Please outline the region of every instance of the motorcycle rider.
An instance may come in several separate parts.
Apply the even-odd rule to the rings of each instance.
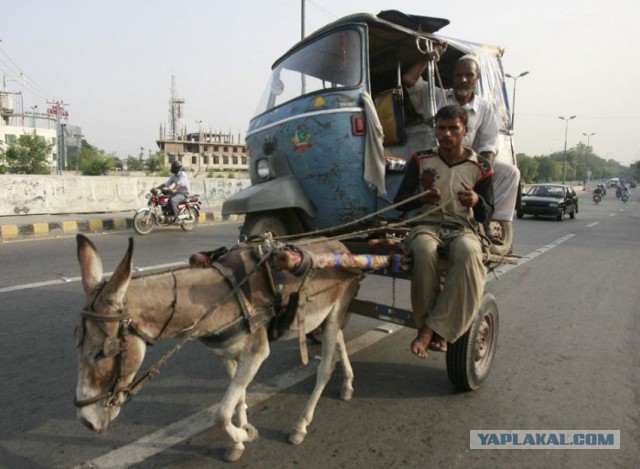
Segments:
[[[190,184],[187,174],[182,169],[182,163],[178,160],[174,160],[171,164],[171,168],[170,168],[172,175],[169,179],[156,188],[161,189],[169,189],[172,193],[169,203],[173,217],[168,220],[168,224],[174,224],[178,219],[179,213],[178,204],[183,201],[187,200],[187,196],[190,190]]]
[[[627,200],[629,196],[629,192],[627,187],[623,184],[622,183],[622,187],[620,190],[620,196],[621,198],[625,198],[626,196]]]

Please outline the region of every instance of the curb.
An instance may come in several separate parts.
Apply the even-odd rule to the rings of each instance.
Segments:
[[[41,222],[18,224],[12,224],[0,225],[0,242],[11,241],[21,239],[43,238],[52,237],[74,235],[80,233],[100,233],[133,229],[132,221],[133,216],[128,217],[123,217],[90,219],[75,221],[53,222]],[[242,221],[243,215],[234,215],[224,218],[220,212],[201,212],[199,219],[199,223],[208,224],[225,220],[234,221]]]

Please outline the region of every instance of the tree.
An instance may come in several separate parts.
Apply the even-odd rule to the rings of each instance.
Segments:
[[[115,168],[115,161],[116,159],[114,155],[108,155],[102,150],[100,150],[84,141],[79,156],[79,166],[83,175],[93,176],[106,175]]]
[[[538,174],[538,170],[539,162],[537,158],[533,158],[523,154],[516,155],[517,165],[520,171],[522,177],[526,183],[534,182]]]
[[[145,164],[145,163],[141,158],[128,155],[126,162],[128,171],[140,171],[144,170]]]
[[[158,153],[151,155],[146,161],[146,168],[149,173],[154,173],[159,172],[163,169],[164,165],[164,159],[163,154]]]
[[[4,164],[0,166],[0,171],[16,174],[51,174],[51,169],[47,157],[53,148],[53,144],[45,141],[44,137],[38,136],[34,130],[33,134],[23,134],[18,139],[13,142],[9,143],[6,149],[0,148],[0,161]]]
[[[555,160],[550,157],[546,156],[542,157],[537,157],[539,161],[538,169],[538,173],[535,179],[536,182],[546,182],[557,181],[561,179],[562,175],[562,168]]]

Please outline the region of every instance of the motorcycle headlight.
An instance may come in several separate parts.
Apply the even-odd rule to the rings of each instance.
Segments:
[[[150,199],[152,198],[152,194],[148,193],[150,194],[146,194],[146,199]]]
[[[260,179],[266,179],[269,177],[270,173],[269,163],[267,159],[261,159],[256,162],[256,170],[258,175]]]

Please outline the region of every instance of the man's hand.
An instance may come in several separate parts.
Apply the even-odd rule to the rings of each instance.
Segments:
[[[459,201],[463,206],[468,207],[473,207],[477,205],[479,201],[479,197],[477,193],[469,186],[463,182],[462,183],[463,189],[457,193]]]
[[[434,205],[438,203],[441,199],[441,190],[437,189],[431,189],[425,192],[419,199],[421,203]]]

